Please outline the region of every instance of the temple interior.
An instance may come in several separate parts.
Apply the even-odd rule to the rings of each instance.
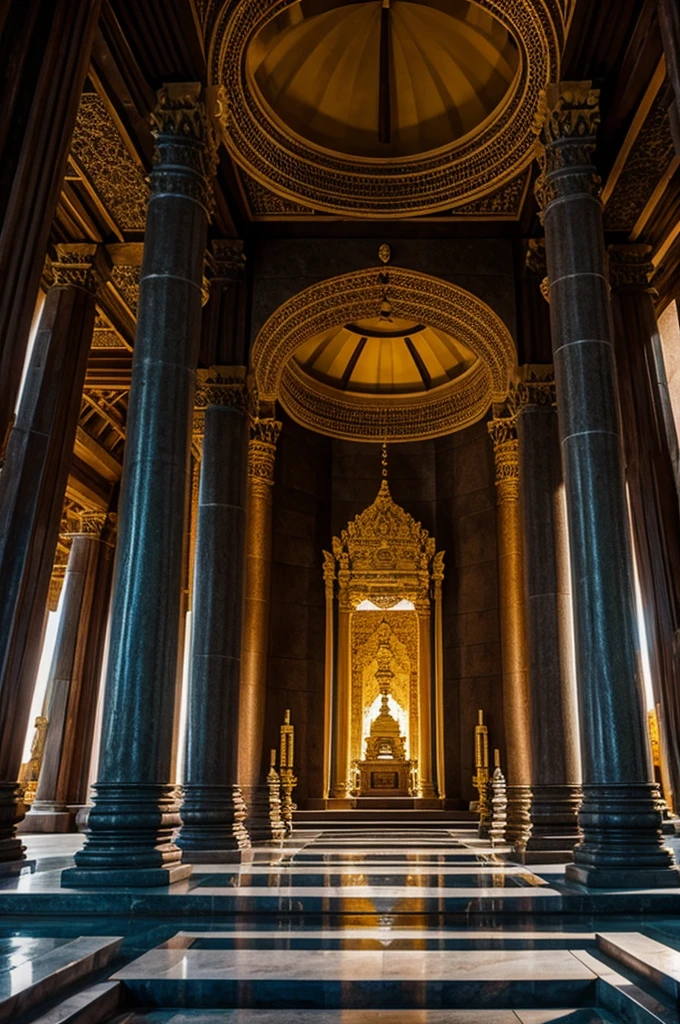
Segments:
[[[680,1024],[680,3],[667,0],[0,0],[0,1024]]]

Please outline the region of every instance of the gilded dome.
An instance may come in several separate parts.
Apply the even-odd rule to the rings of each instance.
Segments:
[[[299,347],[294,356],[297,366],[309,377],[323,384],[348,392],[389,395],[417,394],[443,385],[460,376],[476,362],[477,357],[465,345],[439,330],[414,322],[378,316],[372,319],[330,328]]]
[[[401,157],[423,153],[451,144],[482,126],[509,93],[519,66],[518,48],[508,30],[488,12],[469,0],[364,0],[350,4],[329,0],[300,0],[267,23],[256,35],[248,51],[249,73],[262,102],[286,127],[313,144],[347,155],[369,157]]]

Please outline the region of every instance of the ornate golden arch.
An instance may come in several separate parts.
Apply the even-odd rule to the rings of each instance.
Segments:
[[[395,441],[440,436],[474,423],[485,414],[491,403],[504,400],[516,363],[516,349],[508,328],[487,304],[459,286],[419,272],[391,266],[387,269],[375,268],[352,272],[311,285],[282,304],[268,319],[256,337],[251,354],[251,368],[259,400],[270,403],[278,399],[291,417],[302,425],[321,433],[346,439]],[[336,325],[378,316],[386,294],[394,317],[423,323],[460,340],[480,358],[467,372],[445,385],[419,395],[381,397],[345,393],[318,385],[311,387],[291,359],[297,348],[309,339]]]

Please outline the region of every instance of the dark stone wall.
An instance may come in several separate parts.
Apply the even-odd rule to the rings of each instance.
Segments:
[[[498,745],[505,764],[499,614],[495,484],[492,448],[485,421],[435,441],[437,492],[436,540],[438,548],[445,550],[445,575],[443,587],[445,744],[447,799],[462,799],[465,804],[477,796],[471,781],[474,770],[474,731],[478,709],[483,709],[489,728],[490,751]]]
[[[389,480],[393,498],[435,535],[438,549],[446,550],[443,594],[445,694],[446,784],[448,800],[465,804],[476,797],[471,781],[473,770],[473,737],[478,707],[484,709],[490,732],[490,746],[504,747],[496,540],[496,502],[492,448],[484,422],[439,440],[388,446]],[[330,547],[331,539],[374,500],[381,480],[381,445],[330,440],[303,429],[285,417],[277,458],[274,505],[272,589],[266,741],[267,749],[278,744],[278,728],[286,708],[290,707],[297,734],[298,801],[321,797],[323,721],[325,607],[321,551]]]
[[[264,323],[281,304],[306,287],[330,277],[359,270],[378,267],[377,244],[374,239],[269,239],[256,243],[250,257],[252,272],[251,344]],[[391,240],[392,264],[442,278],[468,290],[488,304],[501,318],[515,337],[515,291],[512,241],[508,239],[399,239]]]
[[[273,541],[270,636],[265,734],[265,750],[279,746],[279,728],[288,707],[296,730],[296,766],[299,783],[295,797],[298,802],[310,796],[320,798],[322,788],[325,614],[325,594],[322,573],[322,551],[330,542],[331,444],[329,439],[306,430],[283,415],[283,428],[278,445],[273,500]]]

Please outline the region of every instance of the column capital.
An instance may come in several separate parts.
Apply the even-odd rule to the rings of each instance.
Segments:
[[[600,180],[593,165],[597,129],[600,120],[599,89],[593,89],[590,81],[552,83],[543,90],[533,128],[538,138],[537,156],[541,172],[535,183],[534,191],[542,216],[552,201],[583,193],[599,198]]]
[[[526,364],[520,368],[520,376],[518,381],[510,385],[507,403],[508,410],[516,417],[525,407],[554,407],[556,403],[555,379],[552,365],[540,365]]]
[[[246,375],[246,368],[241,366],[213,366],[206,369],[199,368],[196,372],[196,388],[194,402],[193,435],[193,447],[196,457],[200,459],[201,440],[204,434],[206,410],[212,406],[218,406],[234,408],[246,415],[249,409],[249,396]]]
[[[627,243],[623,244],[610,245],[607,250],[609,265],[609,278],[612,289],[631,288],[640,289],[655,294],[650,282],[655,270],[650,256],[652,249],[651,245]]]
[[[248,450],[248,473],[251,478],[262,482],[271,486],[273,484],[276,446],[282,426],[281,422],[271,418],[261,418],[257,417],[250,420],[250,436]]]
[[[94,295],[108,275],[106,271],[106,260],[102,247],[93,243],[60,243],[55,246],[57,258],[50,261],[50,267],[52,274],[52,287],[77,287]]]
[[[525,258],[525,264],[528,270],[537,276],[540,280],[540,290],[543,297],[546,301],[549,301],[549,283],[547,273],[547,262],[544,238],[528,239],[528,246]]]
[[[324,549],[323,553],[323,575],[326,597],[332,599],[334,591],[334,584],[336,576],[336,561],[334,555]]]
[[[499,415],[495,415],[487,424],[488,431],[492,441],[494,453],[497,499],[499,503],[519,500],[519,445],[515,415],[501,415],[499,409]]]
[[[216,239],[211,242],[211,260],[214,270],[212,279],[223,286],[240,282],[244,277],[246,265],[246,257],[244,251],[244,242],[239,239]]]
[[[69,537],[84,536],[91,537],[95,539],[100,538],[107,524],[109,517],[108,512],[96,510],[96,511],[87,510],[80,513],[74,523],[70,525]]]
[[[214,204],[212,182],[217,164],[217,140],[215,114],[220,102],[220,92],[214,89],[205,90],[199,82],[167,83],[157,92],[157,103],[151,115],[152,132],[155,138],[154,166],[150,179],[152,198],[156,194],[177,194],[198,202],[210,217]]]

